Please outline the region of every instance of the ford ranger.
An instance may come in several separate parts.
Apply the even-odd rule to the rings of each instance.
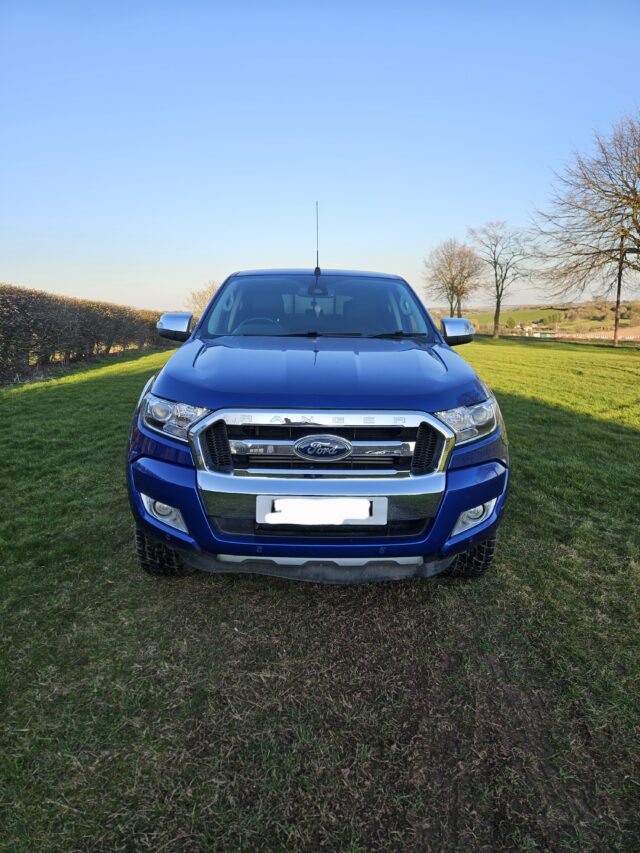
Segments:
[[[141,567],[152,575],[183,575],[195,569],[219,572],[255,572],[317,582],[347,583],[445,575],[477,577],[490,566],[507,491],[509,467],[506,431],[496,399],[474,370],[451,348],[472,340],[474,330],[469,320],[445,318],[440,331],[406,281],[396,275],[313,269],[238,272],[224,282],[193,329],[191,314],[164,314],[157,325],[160,335],[184,343],[144,388],[133,419],[128,448],[128,487],[136,528],[136,544]]]

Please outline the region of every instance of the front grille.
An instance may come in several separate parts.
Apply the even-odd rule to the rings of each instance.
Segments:
[[[272,525],[258,524],[250,518],[214,516],[209,518],[219,533],[227,535],[268,538],[286,537],[287,541],[307,541],[314,538],[343,540],[353,538],[359,541],[365,538],[396,537],[413,537],[421,535],[425,532],[429,519],[422,518],[390,520],[386,525],[347,525],[343,526],[321,525],[306,526],[302,528],[298,525]]]
[[[444,442],[444,438],[441,433],[434,429],[430,424],[424,422],[418,427],[416,443],[411,466],[411,472],[416,475],[423,475],[431,472],[436,468],[442,452]]]
[[[222,420],[218,420],[211,425],[204,433],[202,445],[203,451],[205,455],[207,467],[213,470],[224,472],[229,472],[233,470],[233,463],[230,450],[227,432],[227,424]]]
[[[426,420],[411,426],[401,425],[369,425],[365,423],[350,426],[309,424],[228,424],[221,418],[205,429],[201,435],[200,444],[206,467],[210,470],[229,473],[235,470],[268,471],[291,471],[308,472],[310,476],[321,476],[329,471],[398,472],[410,472],[415,475],[429,474],[437,469],[444,447],[444,436]],[[325,460],[304,460],[293,454],[292,445],[298,440],[308,435],[330,434],[355,442],[352,454],[347,458],[339,461]],[[358,455],[358,443],[383,446],[387,443],[384,454],[367,453],[362,446]],[[241,442],[253,442],[254,446],[246,453]]]

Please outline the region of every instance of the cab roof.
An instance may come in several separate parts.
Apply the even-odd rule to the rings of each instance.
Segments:
[[[277,268],[275,269],[267,269],[245,270],[234,272],[228,277],[243,276],[255,276],[279,274],[306,275],[315,275],[315,268]],[[320,278],[324,275],[334,275],[359,277],[363,276],[370,277],[386,278],[398,280],[403,280],[401,276],[394,274],[378,272],[353,270],[327,269],[321,268]]]

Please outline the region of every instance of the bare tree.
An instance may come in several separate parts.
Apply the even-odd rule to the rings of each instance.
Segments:
[[[482,261],[475,251],[465,244],[460,243],[455,239],[449,239],[438,245],[424,261],[423,279],[428,291],[437,298],[446,300],[449,306],[450,315],[462,316],[462,305],[464,300],[481,285]]]
[[[504,221],[492,221],[478,228],[469,229],[469,235],[480,258],[491,269],[491,278],[486,285],[492,292],[495,306],[493,326],[493,338],[499,338],[501,308],[504,297],[514,283],[527,274],[526,263],[529,253],[524,233],[517,229],[510,229]]]
[[[542,240],[540,255],[546,266],[545,272],[551,291],[560,297],[583,293],[590,284],[602,285],[606,293],[616,292],[614,347],[618,342],[621,293],[625,273],[640,271],[640,116],[625,118],[616,124],[610,136],[594,135],[594,153],[588,157],[575,153],[572,162],[557,179],[558,183],[548,212],[539,213],[537,224]]]
[[[203,288],[191,290],[187,296],[186,303],[186,307],[194,313],[198,317],[202,315],[215,292],[220,285],[214,281],[209,281]]]

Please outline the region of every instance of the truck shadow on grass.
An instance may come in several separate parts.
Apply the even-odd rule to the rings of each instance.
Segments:
[[[343,843],[386,847],[399,838],[404,846],[437,849],[590,848],[629,843],[633,829],[633,688],[638,682],[636,623],[639,538],[636,521],[640,433],[517,396],[499,394],[512,442],[512,488],[494,570],[477,583],[442,580],[348,587],[306,585],[273,578],[236,576],[198,576],[169,589],[154,583],[154,590],[175,614],[189,612],[188,644],[217,644],[216,679],[199,699],[201,711],[189,735],[196,751],[212,739],[239,744],[230,764],[234,798],[251,825],[259,814],[288,815],[302,844]],[[271,844],[282,838],[272,819]]]

